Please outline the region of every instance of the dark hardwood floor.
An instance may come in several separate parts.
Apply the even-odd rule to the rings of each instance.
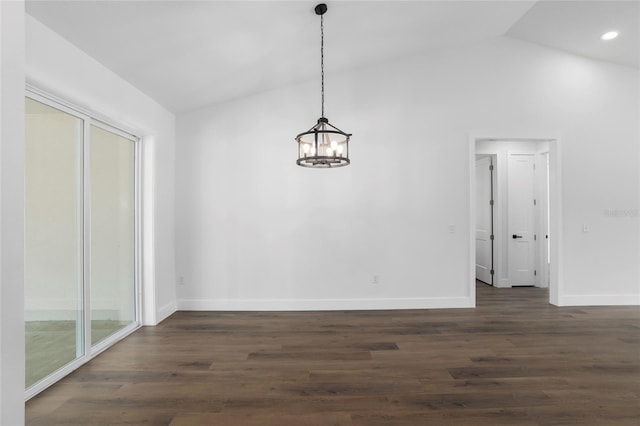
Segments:
[[[636,307],[599,307],[559,308],[549,305],[546,290],[534,288],[497,289],[478,283],[478,308],[472,309],[324,312],[178,312],[156,327],[143,328],[27,403],[27,425],[271,425],[475,425],[640,425],[640,309]]]

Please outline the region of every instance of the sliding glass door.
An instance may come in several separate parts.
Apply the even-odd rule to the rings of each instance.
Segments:
[[[45,388],[139,326],[137,259],[138,254],[137,221],[138,214],[137,139],[123,131],[95,120],[91,116],[38,94],[28,92],[26,103],[25,212],[25,333],[26,367],[25,382],[28,398]]]
[[[84,120],[61,110],[31,99],[26,98],[25,159],[25,275],[26,387],[31,386],[84,354],[83,303],[83,207],[82,162]]]
[[[91,331],[91,343],[96,344],[135,321],[135,150],[134,142],[113,132],[91,124],[90,131],[90,194],[91,202],[90,233]]]

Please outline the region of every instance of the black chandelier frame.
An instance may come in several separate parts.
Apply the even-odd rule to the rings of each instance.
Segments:
[[[327,10],[327,5],[322,3],[315,6],[315,13],[321,17],[321,115],[316,124],[308,130],[297,135],[295,139],[298,144],[298,158],[296,163],[300,166],[312,168],[329,168],[342,167],[350,164],[349,153],[349,142],[352,135],[343,131],[331,124],[324,114],[324,24],[323,17]]]

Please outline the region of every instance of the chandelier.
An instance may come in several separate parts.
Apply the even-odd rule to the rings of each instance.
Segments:
[[[315,13],[320,16],[321,44],[320,52],[321,76],[321,116],[315,125],[308,130],[297,135],[295,139],[298,145],[298,155],[297,164],[304,167],[319,168],[328,168],[345,166],[350,164],[349,153],[349,142],[351,134],[344,132],[331,124],[324,114],[324,32],[323,17],[327,10],[327,4],[318,4],[315,8]]]

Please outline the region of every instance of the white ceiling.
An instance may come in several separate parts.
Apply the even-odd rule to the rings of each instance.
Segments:
[[[319,78],[319,19],[313,12],[315,1],[27,1],[27,12],[153,98],[168,109],[176,113],[302,81]],[[582,2],[486,1],[339,1],[333,0],[325,17],[325,66],[329,73],[396,59],[403,56],[506,35],[616,63],[638,66],[638,24],[640,20],[637,2]],[[604,29],[620,28],[621,36],[605,46],[599,38]]]
[[[536,43],[546,46],[597,59],[638,68],[640,63],[640,1],[545,1],[536,3],[505,35]],[[599,36],[611,30],[619,31],[619,37],[611,41],[602,41]]]

